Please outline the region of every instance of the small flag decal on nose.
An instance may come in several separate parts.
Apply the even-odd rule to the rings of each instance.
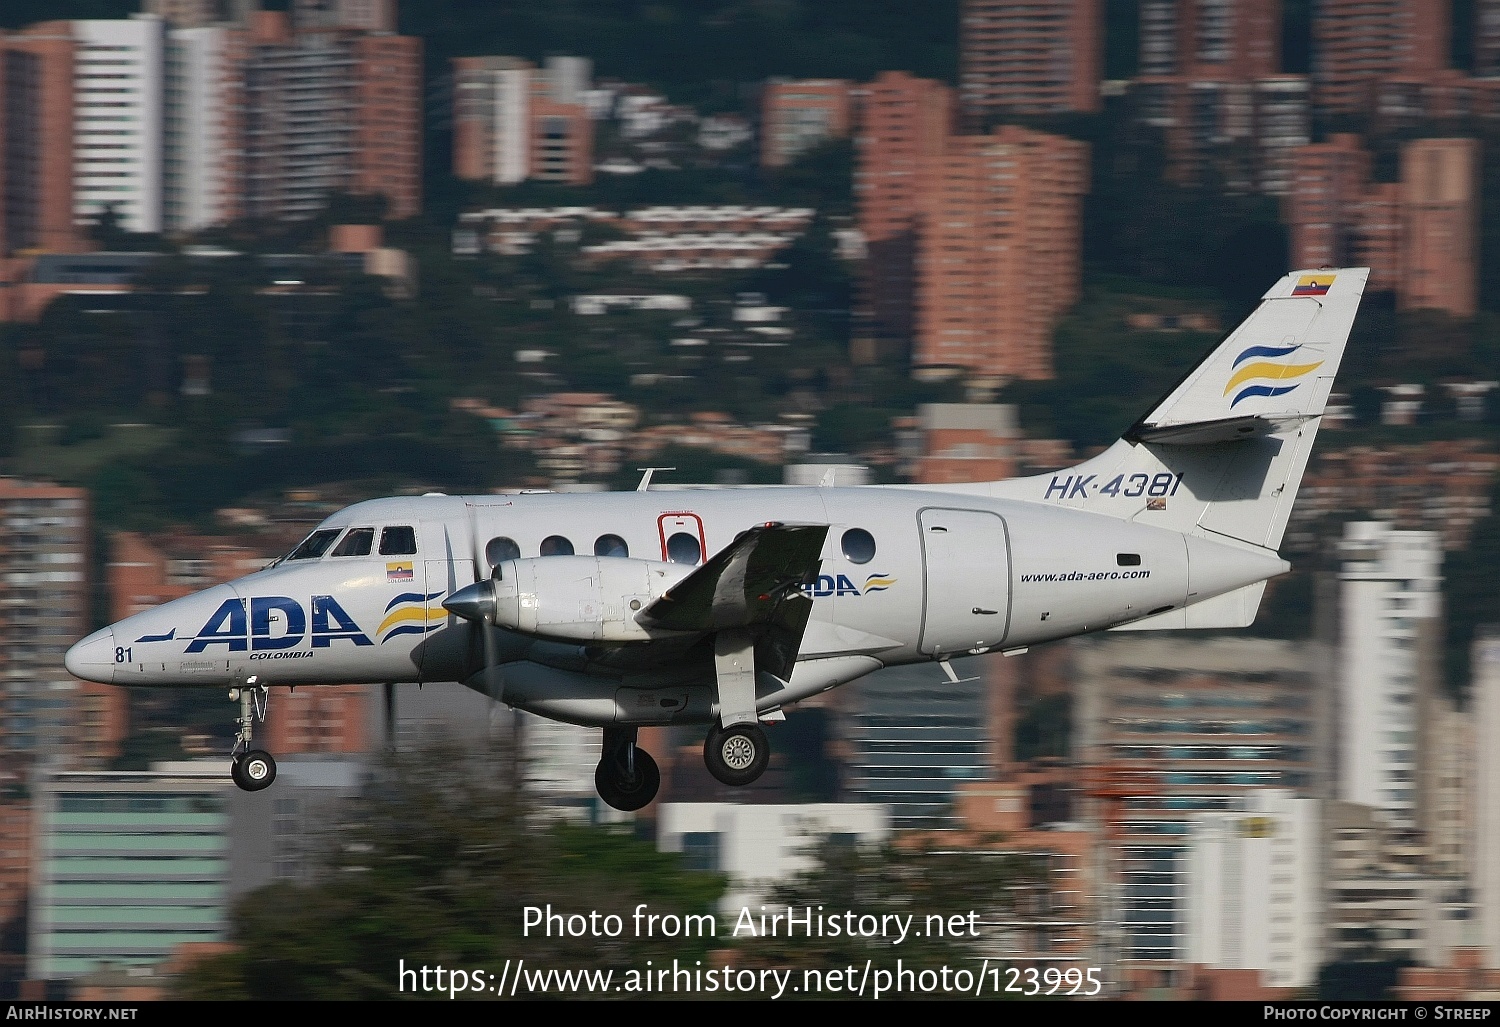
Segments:
[[[409,561],[387,563],[387,582],[404,581],[412,581],[414,577],[413,563]]]

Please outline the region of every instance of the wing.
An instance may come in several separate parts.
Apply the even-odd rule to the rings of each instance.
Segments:
[[[735,541],[636,615],[644,626],[676,631],[709,633],[734,628],[750,628],[756,637],[756,667],[785,680],[791,672],[812,607],[812,599],[804,594],[801,587],[816,580],[828,526],[769,523],[744,532]]]

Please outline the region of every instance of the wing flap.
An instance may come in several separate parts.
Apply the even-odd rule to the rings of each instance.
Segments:
[[[791,525],[772,523],[752,528],[637,614],[638,622],[650,628],[689,632],[772,625],[793,630],[799,642],[812,601],[803,594],[800,587],[816,579],[828,525]]]

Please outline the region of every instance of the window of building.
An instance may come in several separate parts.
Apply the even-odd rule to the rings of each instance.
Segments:
[[[684,832],[682,839],[682,852],[687,869],[714,871],[719,870],[720,846],[720,834],[716,832]]]

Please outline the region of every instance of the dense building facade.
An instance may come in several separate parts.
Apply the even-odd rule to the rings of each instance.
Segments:
[[[1098,0],[964,0],[961,10],[960,37],[960,108],[971,129],[1008,115],[1048,115],[1099,111],[1103,45],[1103,3]]]
[[[1355,135],[1342,133],[1294,151],[1291,189],[1286,210],[1291,232],[1292,262],[1298,266],[1370,266],[1372,288],[1394,290],[1403,309],[1434,308],[1465,318],[1477,310],[1479,259],[1478,245],[1480,144],[1476,139],[1417,139],[1402,145],[1399,183],[1372,182],[1372,158]]]
[[[791,81],[772,81],[766,85],[762,103],[761,164],[768,168],[783,167],[825,141],[847,137],[853,125],[853,86],[849,81],[833,79],[811,79]]]
[[[97,764],[112,758],[123,735],[122,699],[116,689],[77,682],[64,670],[64,655],[71,644],[88,632],[90,623],[89,554],[89,513],[86,493],[80,489],[0,478],[0,645],[0,697],[5,715],[0,718],[0,758],[28,767],[34,761]]]
[[[1302,989],[1314,985],[1322,958],[1319,801],[1279,789],[1258,789],[1245,794],[1237,810],[1199,812],[1192,817],[1188,835],[1185,960],[1212,968],[1262,970],[1265,985]]]
[[[1487,966],[1500,967],[1500,635],[1493,627],[1480,633],[1472,649],[1472,673],[1469,699],[1474,735],[1472,778],[1473,833],[1470,860],[1477,937],[1472,940],[1486,952]]]
[[[37,24],[17,33],[0,33],[0,165],[0,259],[19,251],[71,249],[75,241],[73,161],[74,139],[74,70],[76,45],[69,22],[59,21]]]
[[[1278,788],[1303,797],[1317,792],[1320,719],[1313,657],[1305,647],[1282,641],[1230,637],[1199,640],[1174,638],[1100,639],[1075,646],[1074,757],[1101,779],[1093,794],[1111,797],[1102,814],[1111,840],[1104,855],[1113,884],[1118,956],[1125,961],[1182,962],[1187,958],[1187,905],[1189,838],[1195,814],[1236,811],[1254,789]]]
[[[1081,199],[1088,187],[1089,145],[1079,141],[1007,125],[987,135],[951,137],[942,155],[924,160],[917,264],[916,365],[964,367],[978,374],[999,378],[1047,379],[1052,376],[1051,331],[1058,317],[1078,298],[1081,282]]]
[[[867,251],[860,288],[860,303],[869,352],[855,355],[870,360],[909,352],[912,343],[916,272],[915,263],[923,163],[941,154],[954,124],[954,94],[941,82],[916,78],[904,72],[884,72],[861,90],[855,183],[858,221]]]
[[[508,186],[530,179],[573,185],[587,185],[593,181],[593,124],[582,96],[589,79],[588,62],[580,58],[553,58],[543,70],[520,58],[500,56],[454,58],[453,174],[462,179]]]
[[[165,22],[149,15],[120,20],[80,20],[72,23],[76,41],[74,72],[74,219],[85,225],[112,207],[124,230],[156,233],[163,229],[163,163],[165,148]]]
[[[1477,310],[1478,296],[1481,143],[1476,139],[1419,139],[1404,144],[1401,155],[1402,248],[1400,300],[1403,307],[1441,309],[1461,317],[1472,317]]]
[[[1449,40],[1449,4],[1427,0],[1324,0],[1313,8],[1313,70],[1315,103],[1322,112],[1356,114],[1373,110],[1379,83],[1388,79],[1406,79],[1419,82],[1430,81],[1446,69]]]
[[[1340,584],[1338,798],[1377,809],[1393,828],[1433,831],[1430,817],[1438,808],[1433,770],[1440,707],[1441,577],[1442,552],[1439,536],[1430,532],[1393,530],[1382,522],[1346,523]]]

